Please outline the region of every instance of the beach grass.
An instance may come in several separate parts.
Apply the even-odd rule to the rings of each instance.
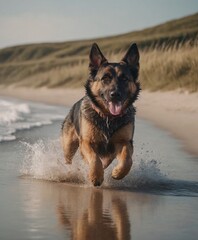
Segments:
[[[194,92],[198,91],[198,46],[190,46],[190,44],[186,44],[186,45],[179,48],[171,47],[167,49],[155,49],[143,52],[142,51],[141,63],[140,80],[144,89],[148,89],[153,91],[160,90],[176,90],[174,89],[186,90],[190,92]]]

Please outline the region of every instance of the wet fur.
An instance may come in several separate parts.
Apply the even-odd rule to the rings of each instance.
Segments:
[[[131,45],[125,56],[120,63],[109,63],[101,52],[97,44],[93,44],[90,52],[89,77],[85,85],[85,96],[74,105],[65,119],[62,126],[62,144],[66,163],[72,163],[72,159],[79,147],[83,158],[89,165],[89,178],[95,187],[102,184],[104,177],[104,169],[108,167],[115,158],[118,160],[118,165],[112,170],[112,177],[115,179],[121,179],[127,175],[130,170],[132,165],[133,141],[135,114],[135,109],[132,103],[137,99],[140,89],[140,83],[138,82],[139,62],[139,53],[136,44]],[[116,106],[119,102],[123,108],[117,116],[112,115],[109,109],[109,102]]]

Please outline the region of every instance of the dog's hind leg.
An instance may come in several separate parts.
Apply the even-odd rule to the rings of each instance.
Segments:
[[[123,178],[127,175],[131,168],[132,164],[133,144],[132,146],[131,142],[126,142],[128,143],[119,144],[116,146],[116,150],[117,154],[116,157],[118,161],[118,162],[117,166],[113,169],[112,176],[113,178],[118,180]]]
[[[113,156],[109,156],[111,157],[105,157],[101,158],[102,163],[103,167],[103,169],[105,169],[111,164],[115,157]]]
[[[63,148],[64,156],[65,160],[67,164],[71,164],[72,162],[72,160],[79,146],[79,141],[74,127],[73,126],[69,126],[71,127],[63,128],[62,133],[62,137],[61,139]]]

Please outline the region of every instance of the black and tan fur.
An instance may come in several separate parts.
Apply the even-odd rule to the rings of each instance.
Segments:
[[[72,159],[79,146],[82,156],[89,165],[89,178],[95,187],[102,184],[104,176],[104,171],[115,158],[118,160],[118,165],[112,170],[112,177],[115,179],[121,179],[127,175],[130,170],[132,165],[133,141],[135,114],[135,110],[132,103],[137,99],[140,89],[140,85],[138,81],[139,63],[139,53],[136,44],[132,44],[121,61],[117,63],[109,63],[100,50],[95,42],[90,50],[89,77],[85,85],[85,89],[86,93],[84,97],[76,103],[74,105],[65,119],[62,128],[62,142],[66,163],[72,163]]]

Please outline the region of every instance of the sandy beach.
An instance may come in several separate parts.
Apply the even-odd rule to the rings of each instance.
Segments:
[[[142,91],[140,95],[139,99],[136,103],[137,109],[137,116],[144,119],[151,121],[155,125],[168,131],[175,137],[182,141],[183,148],[193,155],[198,156],[198,93],[194,93],[190,94],[186,92],[173,91],[167,92],[154,92]],[[69,107],[84,95],[84,89],[52,89],[42,88],[38,89],[26,88],[11,88],[13,87],[6,88],[0,87],[0,95],[14,97],[25,100],[28,100],[58,105],[63,105]]]
[[[143,91],[137,104],[137,115],[140,117],[153,122],[155,125],[168,131],[175,137],[181,140],[184,148],[186,150],[190,153],[198,156],[198,94],[196,93],[191,94],[187,93],[180,93],[176,91],[164,92],[149,92]]]

